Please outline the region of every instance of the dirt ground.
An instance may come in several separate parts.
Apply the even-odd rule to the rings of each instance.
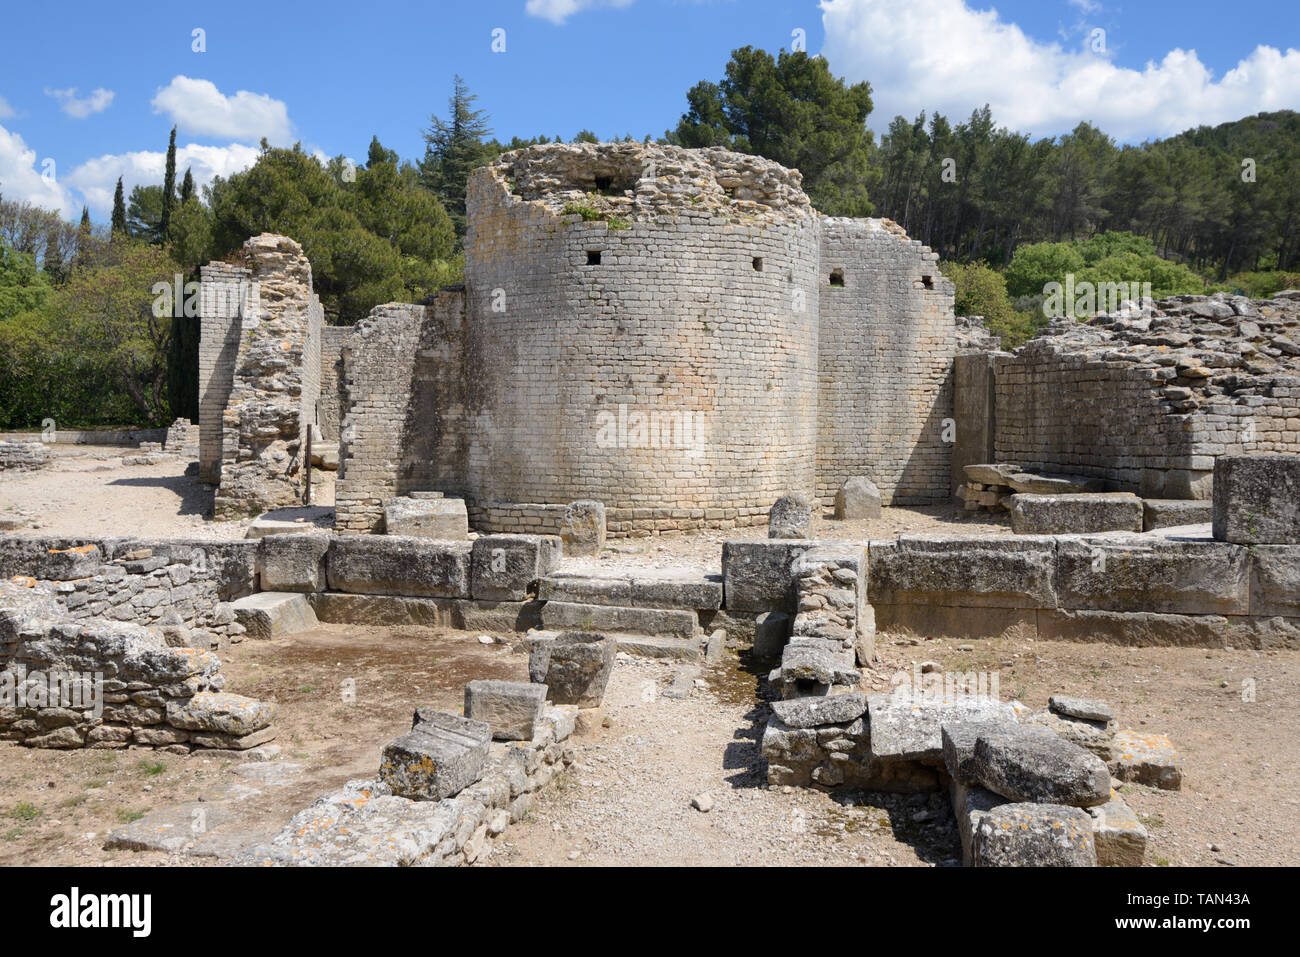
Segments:
[[[495,846],[486,863],[497,865],[802,865],[955,866],[961,853],[945,796],[831,795],[804,789],[767,789],[759,742],[768,711],[762,663],[733,655],[702,669],[697,687],[683,700],[664,695],[682,663],[620,657],[606,697],[604,726],[573,740],[577,762]],[[173,756],[146,750],[55,752],[0,744],[0,864],[212,864],[218,860],[102,848],[107,833],[144,812],[204,798],[233,815],[212,831],[228,849],[266,839],[317,796],[351,778],[374,776],[381,746],[407,729],[415,705],[459,711],[464,683],[476,677],[525,679],[526,655],[506,644],[483,644],[475,634],[429,630],[326,626],[293,637],[234,645],[224,660],[230,690],[279,702],[277,757],[264,763],[235,757]],[[1114,704],[1122,727],[1167,733],[1183,755],[1186,780],[1178,793],[1126,784],[1122,792],[1149,829],[1148,865],[1300,865],[1300,837],[1295,830],[1300,763],[1295,760],[1300,724],[1300,656],[1287,652],[1136,648],[1037,642],[1009,636],[997,640],[957,642],[881,639],[881,660],[869,675],[874,689],[886,690],[893,673],[929,659],[948,669],[997,671],[1003,696],[1042,708],[1050,694],[1064,692],[1101,697]],[[1242,701],[1242,680],[1255,680],[1255,702]],[[714,801],[707,814],[690,806],[703,793]],[[349,678],[356,693],[352,704],[343,700]]]

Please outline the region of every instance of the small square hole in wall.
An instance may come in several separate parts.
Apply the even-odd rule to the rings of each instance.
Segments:
[[[836,269],[831,272],[829,280],[830,285],[833,286],[843,287],[845,284],[843,270],[839,269]]]
[[[924,289],[934,289],[933,275],[922,275],[922,282]]]
[[[753,269],[756,271],[763,271],[764,264],[762,257],[754,257],[752,261]]]
[[[601,251],[595,250],[588,250],[586,253],[586,265],[601,265],[602,257]]]
[[[610,189],[612,185],[612,177],[604,176],[595,176],[595,186],[597,191],[606,191]]]

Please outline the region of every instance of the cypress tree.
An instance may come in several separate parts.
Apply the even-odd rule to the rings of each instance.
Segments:
[[[180,188],[179,197],[180,206],[182,206],[195,195],[195,186],[191,171],[188,166]]]
[[[115,187],[114,202],[111,220],[111,238],[126,238],[129,234],[127,224],[123,181],[120,176]]]
[[[176,129],[174,125],[170,133],[169,146],[167,152],[160,221],[159,222],[159,243],[166,243],[169,233],[175,194],[176,176]]]

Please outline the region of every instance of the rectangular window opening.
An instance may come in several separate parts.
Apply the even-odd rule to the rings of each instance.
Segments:
[[[934,289],[934,285],[933,276],[929,275],[922,275],[922,282],[924,289]]]
[[[756,271],[763,271],[763,257],[754,257],[752,261],[753,269]]]
[[[844,274],[842,269],[836,269],[831,272],[829,280],[830,285],[833,286],[843,287],[845,284]]]
[[[586,265],[600,265],[602,261],[602,255],[600,250],[588,250],[586,253]]]

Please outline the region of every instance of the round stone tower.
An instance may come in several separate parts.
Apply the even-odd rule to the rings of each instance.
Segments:
[[[467,493],[476,504],[524,503],[561,504],[588,497],[605,502],[611,533],[762,523],[774,499],[788,490],[814,493],[818,402],[819,219],[802,190],[800,174],[767,160],[718,149],[696,150],[632,143],[539,146],[506,154],[469,178],[466,253],[466,359]]]

